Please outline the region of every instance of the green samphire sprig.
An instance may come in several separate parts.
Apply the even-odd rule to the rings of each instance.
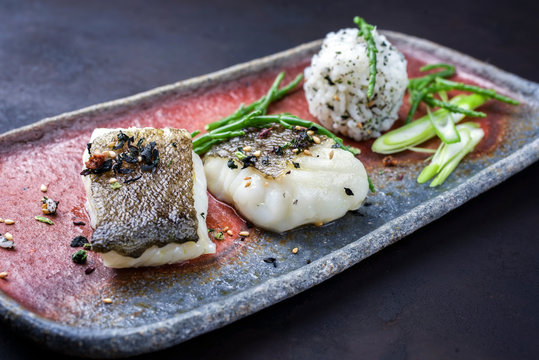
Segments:
[[[369,59],[369,83],[367,93],[367,97],[370,99],[373,95],[376,82],[377,68],[377,53],[378,51],[372,32],[375,28],[374,26],[367,23],[362,17],[356,16],[353,20],[356,25],[358,26],[359,30],[358,36],[362,36],[365,40],[367,45],[367,55]]]

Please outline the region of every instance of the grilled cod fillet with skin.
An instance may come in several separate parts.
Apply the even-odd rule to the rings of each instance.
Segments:
[[[328,223],[345,215],[347,211],[359,208],[367,195],[368,183],[367,174],[361,162],[351,153],[340,148],[334,148],[334,141],[323,136],[318,136],[319,143],[313,142],[304,134],[277,126],[269,131],[269,136],[260,139],[260,129],[252,130],[244,136],[232,139],[213,147],[203,158],[204,165],[209,191],[219,199],[233,205],[244,217],[259,227],[275,232],[283,232],[305,224],[313,224]],[[246,147],[252,147],[246,156],[261,155],[255,158],[242,161],[237,158],[236,152]],[[298,151],[294,152],[294,141],[309,145]]]
[[[95,229],[91,239],[92,250],[101,253],[105,266],[116,268],[151,266],[175,263],[194,258],[206,253],[215,253],[215,246],[209,238],[205,218],[208,207],[206,184],[202,161],[192,150],[191,135],[185,130],[166,128],[162,129],[146,128],[131,128],[127,129],[95,129],[83,157],[84,168],[82,178],[87,197],[87,209],[91,219],[91,226]],[[108,161],[95,169],[95,160]]]

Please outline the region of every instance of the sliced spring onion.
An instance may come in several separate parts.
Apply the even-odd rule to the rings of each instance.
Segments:
[[[420,144],[436,136],[436,132],[428,115],[387,133],[376,139],[371,148],[373,152],[384,154],[390,154],[402,151]],[[457,95],[450,100],[450,104],[469,110],[474,109],[485,103],[489,98],[478,94],[470,95]],[[465,115],[460,113],[452,114],[446,109],[438,109],[432,113],[432,116],[439,118],[453,116],[454,122],[456,123],[463,119]]]
[[[441,116],[434,116],[431,111],[429,106],[427,109],[427,115],[437,135],[444,143],[449,144],[456,143],[460,141],[460,136],[456,129],[452,113],[444,114]]]
[[[406,149],[408,150],[421,153],[430,153],[434,154],[436,151],[436,149],[423,148],[419,147],[410,147]]]
[[[484,133],[477,123],[464,123],[456,127],[461,139],[459,142],[450,144],[442,143],[436,152],[430,164],[422,171],[417,179],[418,183],[423,183],[436,176],[429,186],[433,187],[441,185],[467,154],[471,152],[483,137]]]

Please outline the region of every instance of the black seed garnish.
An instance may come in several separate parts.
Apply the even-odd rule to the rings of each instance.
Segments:
[[[245,241],[245,237],[241,237],[240,240],[241,241]]]
[[[292,164],[293,164],[295,168],[300,168],[300,164],[296,162],[293,162],[292,160]]]
[[[283,155],[284,147],[282,146],[273,146],[272,152],[279,156]]]
[[[141,174],[140,176],[133,178],[124,180],[124,183],[127,184],[128,184],[135,181],[139,180],[142,176]]]
[[[117,173],[122,174],[129,174],[133,172],[135,170],[131,169],[125,168],[121,168],[117,170]]]
[[[149,172],[154,170],[155,166],[153,164],[147,165],[149,164],[145,164],[141,165],[141,171],[145,172]]]
[[[203,219],[205,219],[205,213],[204,212],[200,214]]]
[[[337,143],[335,143],[330,147],[333,148],[341,148],[341,145],[340,144],[336,142]]]
[[[113,148],[113,150],[117,150],[123,148],[125,144],[125,142],[129,141],[129,137],[121,131],[120,130],[117,136],[118,142]]]
[[[236,164],[233,159],[229,159],[227,163],[227,166],[231,169],[236,169],[239,167]]]
[[[365,202],[363,205],[367,207],[372,205],[373,204],[369,202]]]
[[[354,194],[351,189],[345,187],[346,188],[344,188],[346,195],[350,196],[354,196]]]
[[[251,222],[247,221],[246,222],[245,224],[247,228],[253,228],[254,226]]]
[[[273,265],[276,269],[277,265],[277,261],[276,259],[272,257],[268,257],[268,258],[263,259],[264,262],[273,264]]]
[[[173,142],[172,145],[174,148],[177,148],[177,143],[175,142]]]
[[[334,106],[329,104],[326,104],[327,108],[333,111],[334,110]]]
[[[317,127],[313,125],[314,126],[309,127],[308,130],[310,130],[314,132],[315,133],[319,132],[318,131],[318,127]]]
[[[241,160],[243,162],[243,166],[242,169],[244,169],[250,166],[255,166],[258,159],[256,156],[252,155],[250,155]]]
[[[290,170],[285,173],[287,175],[288,175],[292,172]]]
[[[92,273],[93,271],[94,273],[95,267],[89,267],[85,269],[85,274],[88,275]]]
[[[87,143],[87,150],[90,155],[91,155],[91,151],[92,143]]]
[[[85,222],[79,221],[73,221],[73,224],[77,226],[85,226],[86,224]]]
[[[311,262],[310,258],[309,260],[308,258],[306,261],[306,264],[310,264]]]
[[[293,205],[297,205],[298,201],[298,199],[297,199],[293,201]]]
[[[297,136],[291,141],[291,145],[295,148],[299,150],[302,150],[306,148],[311,145],[312,141],[313,143],[314,141],[311,136],[307,134],[307,130],[303,129],[305,130],[300,130]]]
[[[262,165],[267,166],[269,165],[269,157],[267,156],[263,156],[261,159],[261,161]]]
[[[71,242],[70,246],[73,247],[81,247],[85,245],[83,244],[89,243],[88,239],[86,237],[82,236],[76,236]]]

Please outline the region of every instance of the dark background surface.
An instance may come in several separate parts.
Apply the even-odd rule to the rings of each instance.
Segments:
[[[351,26],[352,15],[360,15],[379,27],[421,37],[455,49],[530,80],[539,81],[538,24],[536,18],[539,8],[536,2],[457,1],[430,3],[419,1],[275,1],[259,4],[253,1],[52,1],[42,2],[0,1],[0,132],[33,123],[45,117],[125,96],[271,54],[322,37],[328,32]],[[142,358],[324,359],[341,358],[409,359],[421,358],[454,359],[539,359],[539,211],[539,164],[534,165],[440,219],[337,276],[314,288],[242,320],[169,349]],[[62,357],[43,349],[0,323],[0,359]]]

